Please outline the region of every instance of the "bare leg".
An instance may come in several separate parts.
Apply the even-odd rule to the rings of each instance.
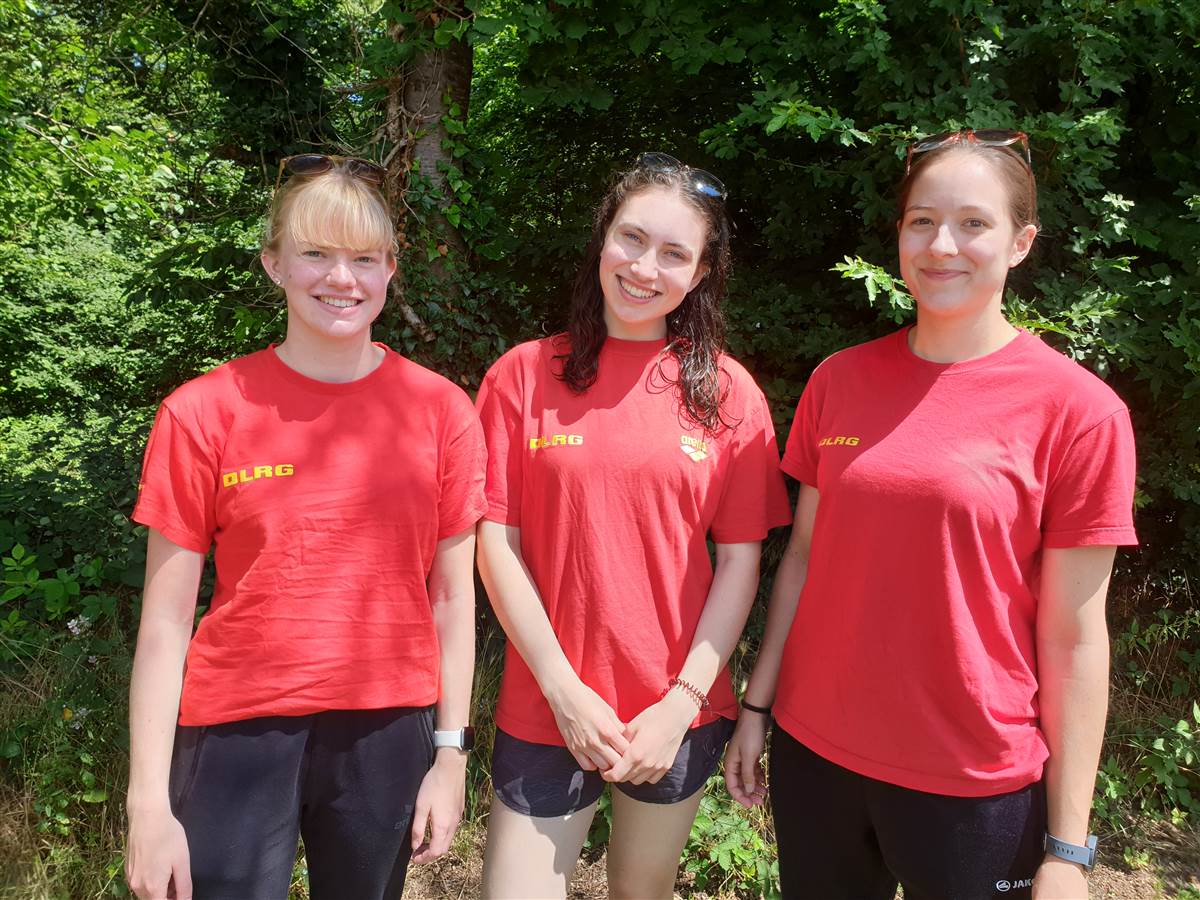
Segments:
[[[552,900],[565,897],[598,803],[562,817],[537,818],[514,812],[493,796],[484,859],[482,894],[485,900]]]
[[[614,789],[612,793],[613,822],[607,857],[608,886],[611,900],[671,900],[682,851],[686,843],[704,791],[703,786],[691,796],[674,804],[656,804],[637,801]]]

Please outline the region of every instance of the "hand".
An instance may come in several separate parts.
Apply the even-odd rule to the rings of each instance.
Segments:
[[[182,826],[166,805],[138,812],[131,811],[126,856],[125,872],[128,885],[139,900],[191,900],[192,894],[189,853],[186,836]]]
[[[740,715],[734,732],[726,751],[724,763],[724,772],[727,789],[734,800],[748,808],[763,804],[766,792],[765,775],[761,761],[764,750],[769,717],[761,714],[743,710]]]
[[[432,861],[446,854],[463,814],[465,802],[465,778],[467,753],[455,748],[439,748],[433,767],[423,777],[416,800],[412,829],[412,862],[420,864]]]
[[[1088,890],[1086,874],[1082,867],[1072,862],[1048,855],[1040,866],[1034,879],[1032,894],[1033,900],[1087,900]]]
[[[607,770],[617,763],[629,745],[624,733],[625,727],[611,707],[589,687],[577,679],[552,697],[547,695],[559,730],[569,750],[583,770],[590,771]]]
[[[618,762],[601,776],[611,782],[625,782],[633,784],[657,783],[673,766],[684,736],[697,713],[696,703],[681,690],[670,690],[662,699],[648,707],[630,722],[624,731],[629,744]]]

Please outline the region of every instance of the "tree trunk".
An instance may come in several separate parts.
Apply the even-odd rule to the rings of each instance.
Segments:
[[[389,81],[383,139],[392,147],[386,160],[388,192],[396,212],[401,254],[395,283],[399,309],[406,322],[427,342],[434,336],[428,324],[415,312],[406,295],[413,268],[421,268],[433,296],[423,298],[450,305],[461,290],[455,278],[455,269],[467,264],[467,247],[457,228],[437,209],[421,224],[410,216],[406,196],[414,162],[420,175],[428,180],[441,200],[439,207],[447,206],[454,198],[445,170],[455,164],[452,153],[443,146],[449,135],[443,123],[453,102],[464,119],[468,108],[472,70],[472,50],[465,41],[454,40],[445,48],[432,47],[420,52]],[[400,43],[422,31],[427,38],[446,16],[461,20],[470,16],[462,0],[438,4],[436,12],[414,10],[419,24],[406,27],[394,24],[389,29],[392,39]],[[425,245],[432,238],[441,254],[427,261]]]

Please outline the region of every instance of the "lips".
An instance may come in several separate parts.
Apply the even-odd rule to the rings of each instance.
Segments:
[[[921,269],[921,274],[924,278],[934,281],[947,281],[962,275],[966,275],[968,273],[958,270]]]
[[[652,289],[640,288],[620,276],[617,276],[618,283],[622,290],[631,298],[636,301],[645,301],[655,298],[660,292]]]
[[[351,308],[358,305],[363,301],[353,298],[349,298],[326,296],[317,296],[316,299],[324,305],[339,309]]]

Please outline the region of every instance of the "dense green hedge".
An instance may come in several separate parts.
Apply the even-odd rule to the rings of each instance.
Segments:
[[[954,127],[1018,127],[1030,133],[1044,229],[1033,256],[1011,279],[1010,314],[1107,378],[1132,407],[1139,443],[1139,551],[1121,554],[1115,598],[1118,703],[1097,808],[1112,825],[1132,812],[1180,817],[1200,813],[1196,731],[1200,728],[1200,610],[1189,583],[1200,561],[1200,106],[1200,4],[1193,0],[826,0],[819,2],[680,0],[533,3],[476,0],[462,18],[422,1],[330,4],[310,0],[0,3],[0,562],[0,796],[23,797],[42,836],[29,849],[44,867],[75,846],[92,888],[119,883],[113,794],[119,790],[124,733],[121,709],[143,549],[128,521],[143,438],[158,400],[185,379],[280,335],[282,314],[255,267],[257,228],[280,155],[316,146],[385,157],[385,88],[422,49],[468,39],[475,55],[470,108],[452,108],[446,141],[457,162],[448,196],[414,175],[406,201],[403,297],[424,324],[417,329],[391,306],[379,328],[385,340],[471,389],[501,350],[563,324],[564,300],[597,197],[614,171],[645,149],[663,150],[718,173],[729,187],[737,256],[729,301],[730,343],[768,390],[782,435],[808,373],[824,354],[895,328],[911,305],[896,275],[891,199],[910,137]],[[732,851],[761,839],[706,807],[709,824],[695,845],[713,865],[692,874],[769,885],[771,875]]]

